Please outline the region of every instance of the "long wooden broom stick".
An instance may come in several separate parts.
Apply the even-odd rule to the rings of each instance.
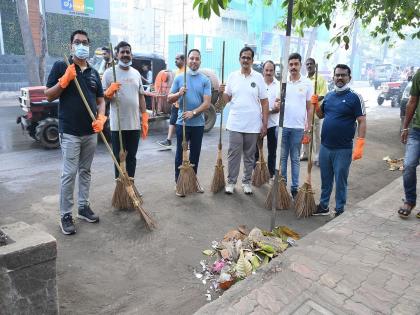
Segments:
[[[211,189],[212,193],[216,193],[225,187],[224,169],[222,157],[222,139],[223,117],[224,106],[223,99],[223,94],[221,95],[219,94],[216,104],[217,104],[216,108],[220,108],[220,115],[219,138],[217,158],[215,167],[215,171],[213,177]],[[225,47],[225,40],[222,43],[222,55],[221,74],[222,84],[224,84],[224,69]]]
[[[280,177],[280,170],[276,170],[275,177],[272,189],[272,205],[271,209],[272,213],[270,223],[270,230],[273,230],[275,228],[276,216],[276,210],[277,200],[280,196],[279,197],[277,193]],[[290,48],[290,40],[292,24],[293,4],[294,0],[288,0],[288,9],[286,27],[286,42],[283,57],[283,61],[287,60]],[[283,125],[284,112],[285,102],[282,100],[285,100],[286,94],[287,70],[287,65],[283,66],[281,85],[281,91],[280,100],[283,101],[280,111],[280,115],[279,120],[280,121],[279,128],[279,132]],[[280,160],[279,165],[281,165],[281,155],[279,159]]]
[[[123,177],[124,183],[128,194],[132,200],[134,206],[136,210],[138,210],[140,214],[146,223],[147,228],[150,230],[156,227],[156,223],[147,211],[141,206],[141,202],[138,199],[131,183],[127,175],[123,173],[123,171],[120,166],[112,150],[107,141],[105,136],[102,131],[99,133],[112,159],[120,174],[124,174]],[[74,81],[76,85],[78,91],[88,113],[92,120],[92,121],[97,120],[91,109],[82,90],[78,81],[77,77],[75,77]],[[64,59],[68,67],[70,64],[66,55],[64,55]]]

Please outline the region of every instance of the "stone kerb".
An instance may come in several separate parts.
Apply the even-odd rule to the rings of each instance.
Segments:
[[[3,315],[16,314],[58,314],[58,299],[56,281],[56,267],[57,245],[54,237],[23,222],[17,222],[17,223],[1,227],[0,230],[7,235],[6,245],[0,247],[0,313]]]

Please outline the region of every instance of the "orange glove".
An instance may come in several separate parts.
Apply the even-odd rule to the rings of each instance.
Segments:
[[[76,71],[75,64],[72,64],[67,67],[67,68],[64,75],[58,80],[59,82],[60,87],[64,89],[69,85],[71,81],[75,79],[77,74]]]
[[[316,111],[317,110],[319,106],[319,102],[318,95],[312,95],[311,99],[311,103],[314,107]]]
[[[310,140],[310,136],[309,135],[305,133],[302,139],[302,144],[309,144],[311,139]]]
[[[107,119],[107,117],[106,116],[102,114],[98,114],[97,119],[92,122],[92,127],[95,133],[98,133],[102,131],[105,123]]]
[[[148,134],[149,125],[148,124],[149,114],[147,112],[143,112],[142,115],[141,130],[142,128],[142,139],[146,139],[146,138]]]
[[[365,139],[363,138],[357,137],[356,143],[355,146],[352,157],[352,160],[357,160],[362,158],[365,141]]]
[[[112,82],[111,84],[105,92],[104,94],[106,98],[110,99],[113,98],[115,93],[120,89],[121,83],[117,82]]]

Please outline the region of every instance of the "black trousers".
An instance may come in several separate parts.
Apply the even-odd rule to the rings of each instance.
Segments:
[[[129,177],[134,177],[136,168],[136,156],[138,148],[140,136],[140,130],[122,130],[122,140],[124,149],[127,153],[126,160],[126,167],[127,173]],[[111,137],[113,152],[119,163],[120,144],[119,137],[119,131],[111,131]],[[115,178],[118,178],[119,172],[115,166]]]

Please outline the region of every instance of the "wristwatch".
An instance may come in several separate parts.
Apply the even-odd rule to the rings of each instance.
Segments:
[[[192,112],[195,117],[197,114],[197,113],[194,109]]]

